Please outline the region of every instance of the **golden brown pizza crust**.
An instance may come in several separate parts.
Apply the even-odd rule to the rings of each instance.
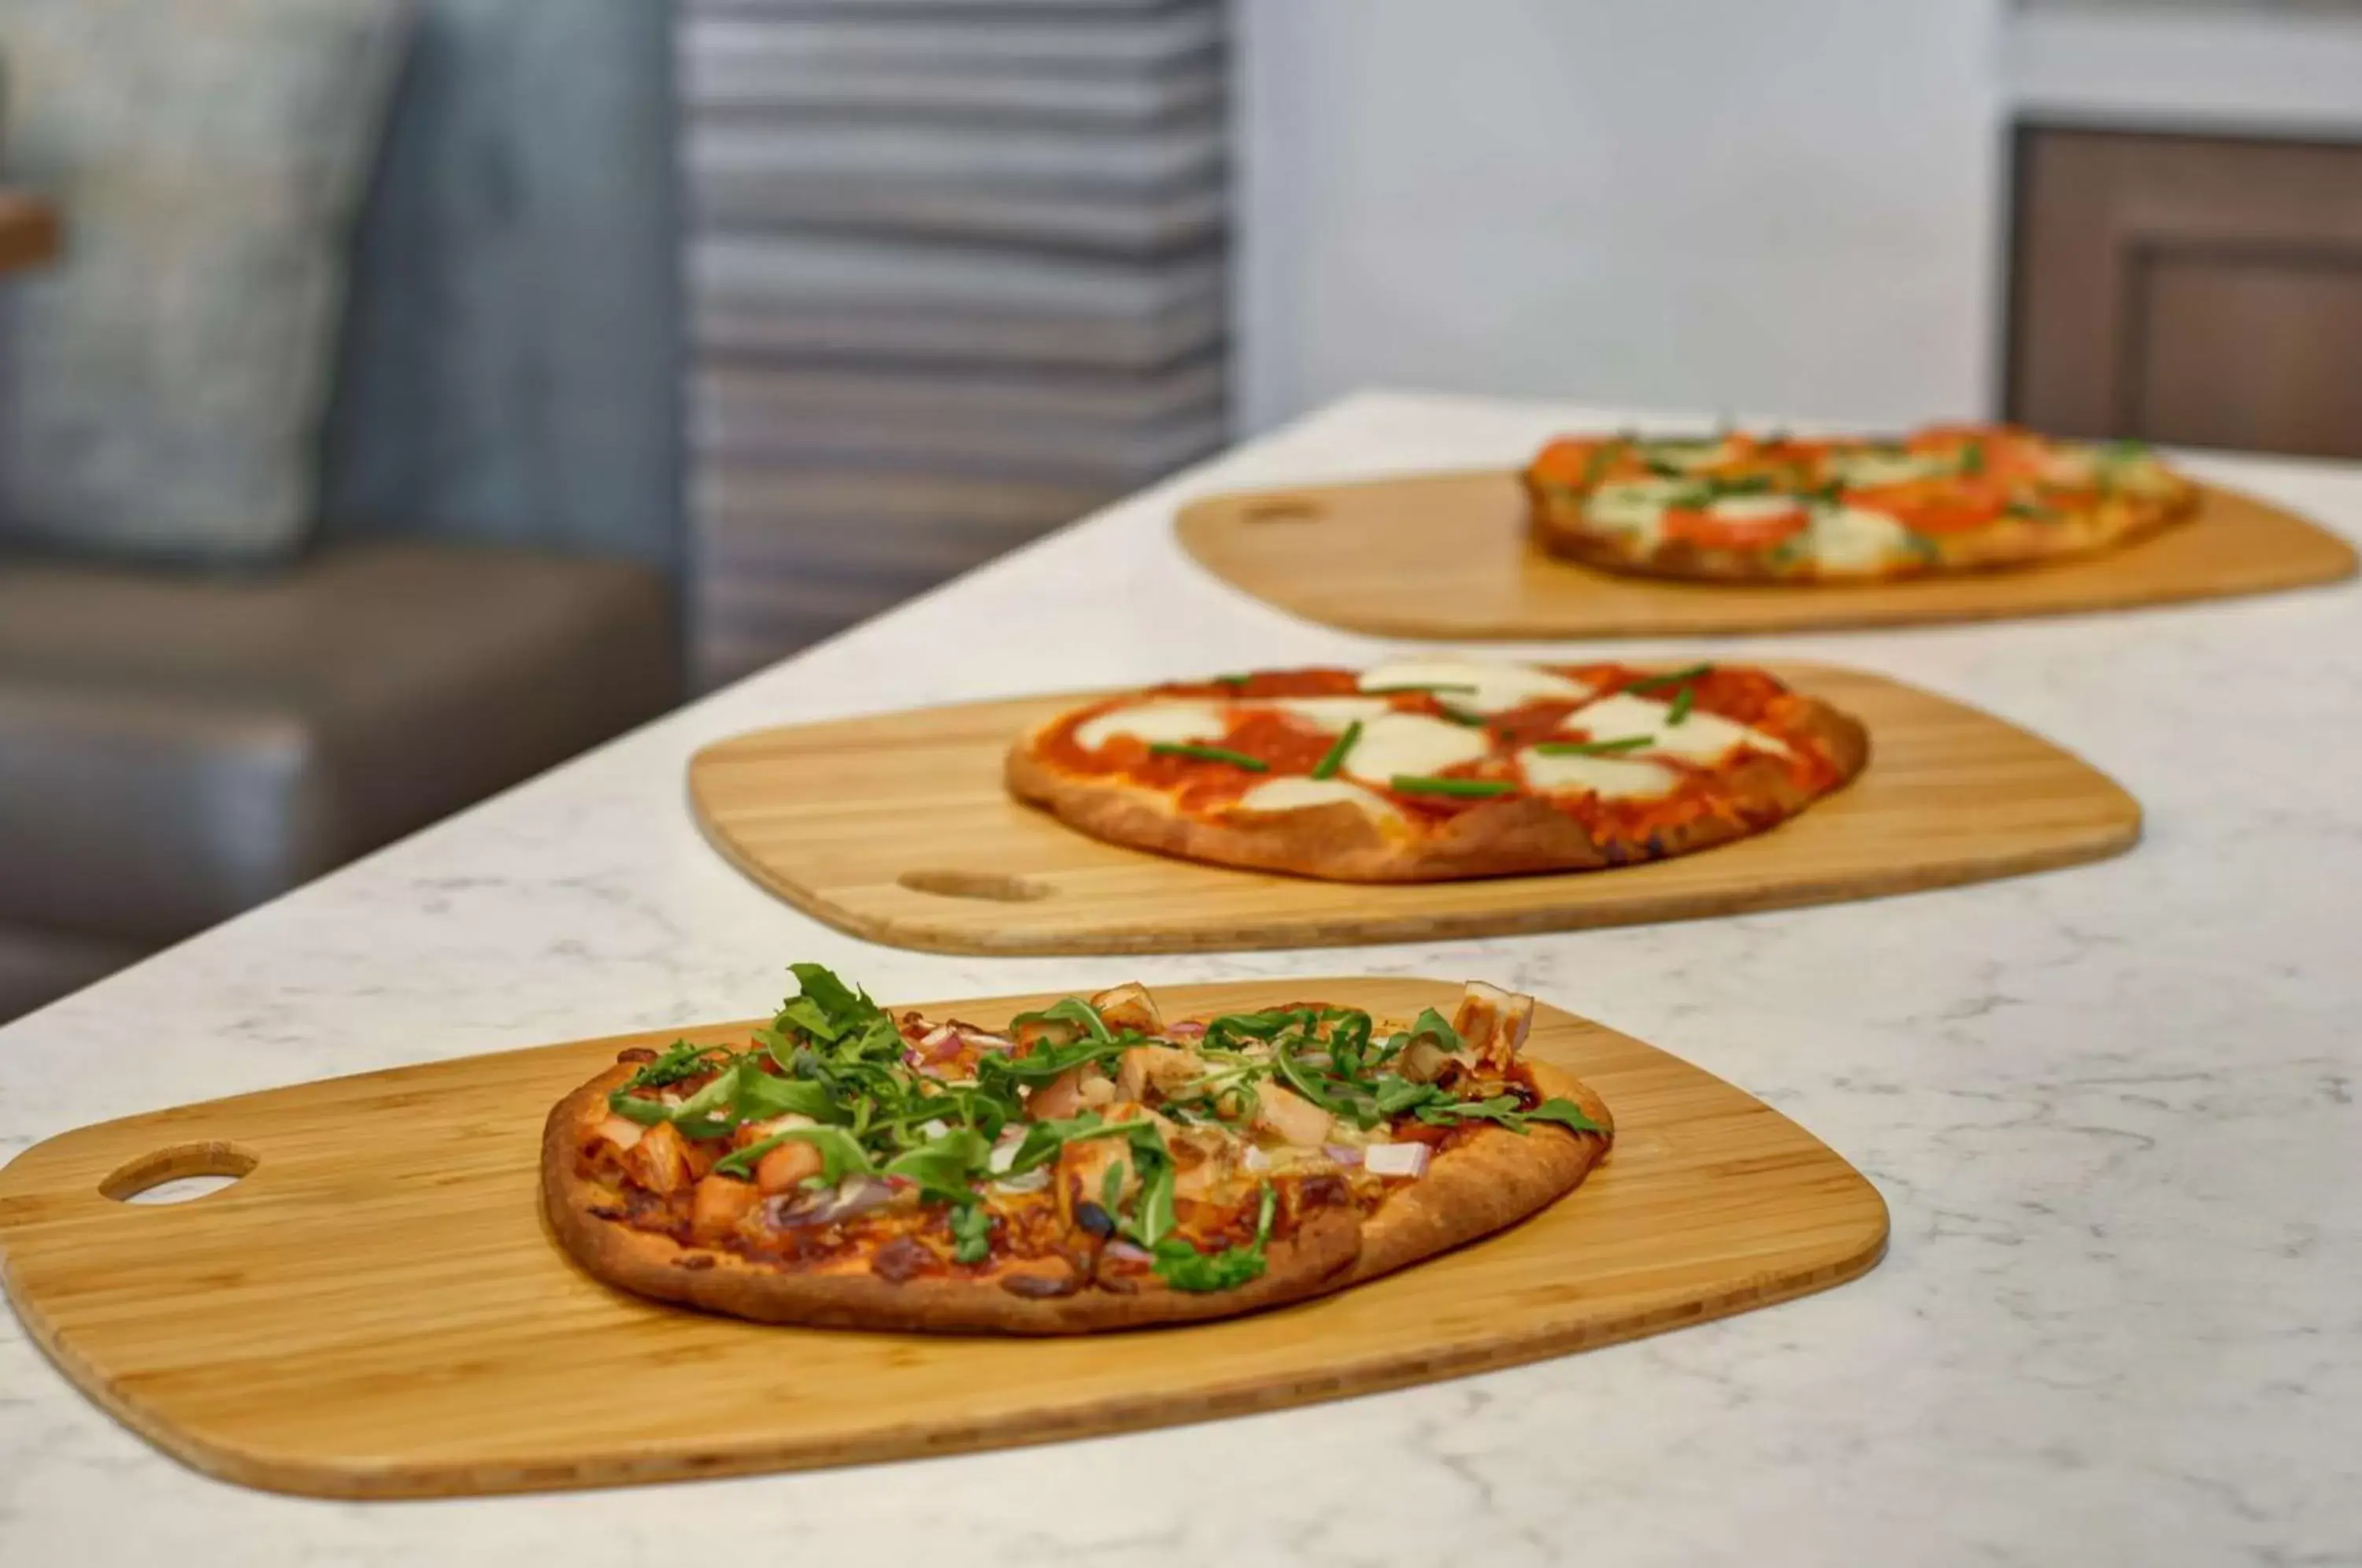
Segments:
[[[1606,1133],[1578,1132],[1549,1124],[1531,1124],[1522,1132],[1485,1126],[1434,1159],[1426,1176],[1392,1195],[1363,1227],[1361,1253],[1349,1283],[1358,1283],[1417,1263],[1519,1222],[1578,1187],[1611,1147],[1613,1121],[1604,1102],[1573,1076],[1529,1059],[1524,1062],[1541,1098],[1562,1097],[1576,1102],[1591,1119],[1612,1131]]]
[[[1007,756],[1005,778],[1010,792],[1084,833],[1107,841],[1183,858],[1262,870],[1344,881],[1411,882],[1594,869],[1690,853],[1770,828],[1855,778],[1869,758],[1869,735],[1860,721],[1826,702],[1808,697],[1794,726],[1819,745],[1842,775],[1827,792],[1798,789],[1779,759],[1760,755],[1732,770],[1743,801],[1740,816],[1698,819],[1640,840],[1596,839],[1582,823],[1531,796],[1481,805],[1456,814],[1439,832],[1418,832],[1341,803],[1274,812],[1231,811],[1218,819],[1183,812],[1171,795],[1117,776],[1075,773],[1042,756],[1039,739],[1060,721],[1054,719],[1019,739]]]
[[[1196,1293],[1175,1290],[1152,1276],[1120,1290],[1087,1284],[1063,1297],[1026,1297],[1006,1290],[998,1273],[921,1277],[896,1283],[868,1271],[866,1258],[849,1259],[850,1265],[786,1271],[725,1251],[691,1246],[593,1214],[606,1195],[576,1172],[579,1130],[603,1113],[607,1096],[636,1069],[627,1063],[600,1076],[559,1102],[546,1122],[542,1154],[542,1204],[553,1233],[568,1254],[593,1277],[633,1293],[765,1322],[886,1331],[1061,1334],[1125,1329],[1232,1316],[1292,1302],[1346,1284],[1362,1244],[1362,1224],[1350,1206],[1317,1210],[1291,1237],[1268,1243],[1264,1275],[1236,1289]],[[1033,1265],[1002,1272],[1050,1272]]]
[[[1592,527],[1584,516],[1581,496],[1562,487],[1529,480],[1529,525],[1535,542],[1551,554],[1591,567],[1624,574],[1680,580],[1748,583],[1848,584],[2034,567],[2126,547],[2180,522],[2196,511],[2197,487],[2177,478],[2173,488],[2158,497],[2118,495],[2050,522],[2004,517],[1987,526],[1957,534],[1921,536],[1931,552],[1926,558],[1883,562],[1860,570],[1838,572],[1815,562],[1782,566],[1769,549],[1713,548],[1681,538],[1646,546],[1628,534]]]

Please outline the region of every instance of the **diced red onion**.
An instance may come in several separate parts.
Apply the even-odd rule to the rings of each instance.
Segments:
[[[960,1038],[967,1044],[980,1050],[1006,1050],[1013,1048],[1014,1041],[1007,1036],[974,1029],[961,1029],[959,1032]]]
[[[1333,1143],[1323,1145],[1322,1154],[1334,1164],[1349,1166],[1363,1164],[1363,1151],[1359,1148]]]
[[[1416,1142],[1371,1144],[1363,1151],[1363,1165],[1370,1173],[1385,1176],[1417,1178],[1426,1175],[1431,1153],[1428,1144]]]
[[[1124,1261],[1144,1264],[1153,1262],[1153,1253],[1128,1241],[1116,1240],[1108,1242],[1103,1250],[1104,1255]]]
[[[1170,1025],[1164,1032],[1165,1036],[1170,1039],[1182,1041],[1201,1039],[1207,1032],[1206,1022],[1199,1021],[1187,1021]]]
[[[897,1185],[890,1179],[874,1176],[847,1176],[835,1188],[781,1195],[769,1200],[767,1218],[776,1228],[835,1223],[865,1214],[892,1203],[897,1195]]]

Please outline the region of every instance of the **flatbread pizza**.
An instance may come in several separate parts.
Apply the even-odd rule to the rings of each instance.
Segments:
[[[1868,761],[1869,737],[1858,720],[1756,667],[1711,664],[1655,670],[1609,663],[1525,665],[1436,656],[1401,659],[1360,671],[1331,668],[1251,672],[1118,694],[1064,712],[1017,739],[1005,762],[1009,790],[1082,832],[1124,845],[1230,866],[1349,881],[1403,882],[1607,868],[1685,854],[1771,828],[1851,780]]]
[[[544,1132],[541,1193],[553,1234],[586,1270],[639,1295],[763,1321],[860,1329],[1060,1334],[1224,1318],[1353,1286],[1499,1231],[1573,1191],[1611,1146],[1612,1119],[1598,1097],[1568,1075],[1522,1055],[1533,999],[1472,983],[1449,1020],[1431,1010],[1402,1021],[1310,999],[1253,1011],[1168,1021],[1139,985],[1062,1000],[998,1030],[882,1008],[819,966],[795,965],[800,992],[739,1049],[682,1043],[663,1053],[634,1049],[554,1107]]]
[[[1523,471],[1533,538],[1546,550],[1589,566],[1632,574],[1701,580],[1809,584],[1859,582],[2036,565],[2122,548],[2190,516],[2198,491],[2141,443],[2079,444],[2000,425],[1932,426],[1899,438],[1811,439],[1731,430],[1703,438],[1614,436],[1554,440]]]

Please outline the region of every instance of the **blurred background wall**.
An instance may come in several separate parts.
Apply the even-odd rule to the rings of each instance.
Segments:
[[[2000,246],[1999,0],[1788,0],[1772,6],[1667,0],[1638,5],[1568,5],[1560,0],[1293,0],[1240,6],[1238,403],[1244,426],[1257,429],[1369,382],[1592,399],[1619,404],[1891,421],[1981,411],[1991,395]]]

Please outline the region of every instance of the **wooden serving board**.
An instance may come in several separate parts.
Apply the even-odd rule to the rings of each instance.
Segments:
[[[2121,788],[2069,753],[1987,714],[1880,677],[1823,666],[1775,665],[1782,677],[1859,716],[1871,731],[1871,763],[1851,786],[1770,833],[1690,856],[1612,870],[1406,885],[1326,882],[1187,862],[1096,841],[1009,797],[1000,781],[1004,753],[1021,730],[1089,696],[1072,694],[912,712],[756,733],[710,745],[690,766],[691,804],[711,842],[757,881],[812,915],[870,940],[920,949],[971,953],[1139,952],[1367,944],[1653,922],[1878,896],[2044,869],[2122,853],[2139,838],[2140,808]]]
[[[1306,1305],[1220,1323],[1047,1342],[764,1327],[663,1306],[610,1289],[578,1271],[545,1231],[537,1203],[538,1137],[547,1108],[630,1045],[668,1043],[674,1031],[583,1042],[337,1079],[110,1122],[43,1142],[0,1171],[0,1268],[19,1317],[65,1374],[114,1415],[172,1454],[215,1476],[270,1489],[345,1497],[432,1496],[583,1486],[897,1459],[1168,1424],[1357,1394],[1539,1359],[1766,1305],[1856,1277],[1882,1255],[1887,1212],[1871,1183],[1800,1128],[1735,1088],[1638,1041],[1543,1006],[1529,1049],[1585,1078],[1609,1103],[1619,1129],[1612,1157],[1574,1194],[1524,1225],[1401,1274]],[[1351,979],[1176,987],[1161,994],[1168,1017],[1323,999],[1403,1019],[1456,998],[1458,986],[1426,980]],[[109,1198],[196,1170],[248,1173],[228,1188],[180,1205],[130,1205]],[[988,1026],[1049,998],[930,1003]],[[689,1030],[689,1038],[744,1043],[742,1023]]]
[[[1200,564],[1235,587],[1308,620],[1364,634],[1417,638],[1487,639],[1686,635],[2014,617],[2129,607],[2275,591],[2352,577],[2357,555],[2345,541],[2291,513],[2235,491],[2204,486],[2196,517],[2116,554],[2036,568],[1880,584],[1772,586],[1676,582],[1603,572],[1552,557],[1529,542],[1525,496],[1514,474],[1474,471],[1203,499],[1181,510],[1176,525],[1181,543]]]

